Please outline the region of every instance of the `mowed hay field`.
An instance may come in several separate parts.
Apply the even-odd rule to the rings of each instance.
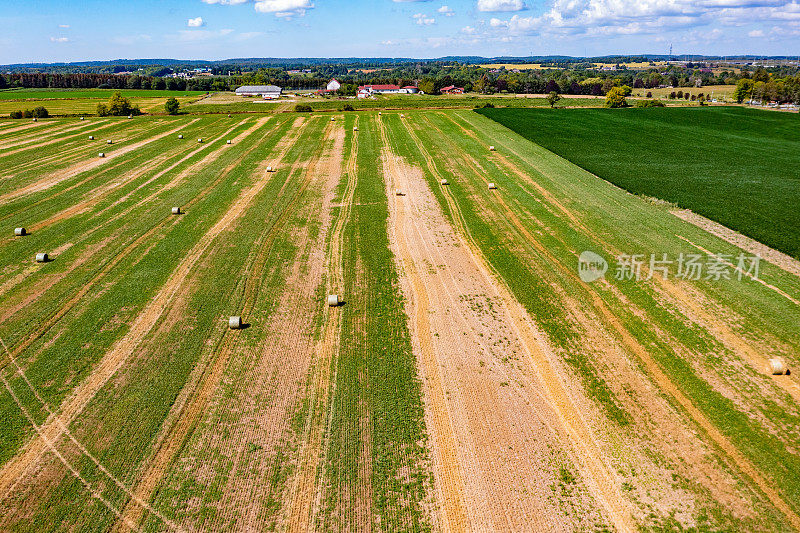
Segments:
[[[707,108],[660,108],[617,110],[566,110],[562,112],[482,110],[484,114],[593,173],[636,194],[642,194],[671,202],[707,217],[796,258],[800,258],[800,146],[796,115],[732,107]]]
[[[779,356],[792,370],[800,366],[800,268],[763,262],[757,279],[665,279],[644,265],[641,279],[615,279],[613,257],[622,254],[738,254],[741,250],[657,205],[625,192],[472,110],[307,114],[66,119],[0,122],[0,415],[0,530],[162,531],[277,530],[487,531],[494,530],[601,531],[672,530],[787,531],[800,529],[799,388],[796,374],[771,376],[763,367]],[[591,249],[612,263],[605,278],[586,284],[578,275],[578,254]],[[241,316],[246,328],[228,329],[228,317]],[[49,252],[51,262],[34,263],[37,252]],[[338,294],[342,305],[327,306],[327,295]],[[14,238],[15,227],[25,227],[31,234]]]

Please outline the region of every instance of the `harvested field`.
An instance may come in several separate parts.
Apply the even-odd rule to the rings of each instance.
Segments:
[[[0,120],[0,342],[0,529],[108,531],[646,531],[675,530],[786,531],[800,529],[800,338],[800,278],[795,260],[697,215],[622,190],[483,116],[468,110],[406,110],[324,114],[269,113],[264,115],[54,119],[24,125]],[[679,254],[715,258],[718,277],[675,276]],[[608,264],[605,274],[587,282],[577,264],[587,250]],[[738,256],[759,253],[759,271],[743,269]],[[776,376],[764,369],[779,358],[792,372]],[[619,266],[627,256],[640,258],[635,273]],[[241,316],[242,328],[228,328],[231,316]],[[327,295],[338,294],[339,306],[328,306]],[[50,262],[32,261],[46,251]]]

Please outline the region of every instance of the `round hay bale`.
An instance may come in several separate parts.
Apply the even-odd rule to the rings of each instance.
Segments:
[[[129,114],[128,119],[132,119],[133,117],[134,116],[130,115]]]
[[[178,137],[178,139],[182,139],[185,137],[181,134],[179,134]]]
[[[395,192],[395,195],[398,196],[403,196],[403,194],[401,190],[397,189]]]
[[[773,358],[768,360],[766,367],[766,373],[773,375],[784,375],[788,373],[788,369],[784,362],[781,358]]]
[[[48,254],[46,253],[37,253],[35,257],[36,262],[42,263],[47,262],[48,262],[49,258]]]
[[[37,122],[38,120],[35,116],[33,119],[33,122]]]
[[[231,143],[232,145],[232,141],[230,139],[226,141],[226,144],[230,145]]]
[[[379,112],[378,115],[381,116],[382,116],[382,112]]]
[[[406,117],[405,116],[405,115],[401,113],[400,116],[402,118]]]
[[[199,143],[203,143],[203,139],[202,138],[198,138],[197,141]]]
[[[109,145],[113,144],[113,141],[109,139],[108,141],[107,139],[107,144]]]
[[[105,157],[105,153],[101,152],[98,155],[98,157],[103,158]]]
[[[229,117],[227,118],[231,118],[232,115],[230,114],[226,115]]]
[[[90,135],[89,138],[89,140],[94,140],[94,136],[92,135]]]
[[[84,117],[80,117],[80,120],[83,121],[84,119]]]
[[[266,171],[267,172],[273,172],[274,170],[272,166],[267,166]]]
[[[497,189],[497,187],[495,183],[491,182],[488,184],[488,188],[491,189]]]
[[[327,297],[327,300],[328,306],[332,307],[336,307],[340,304],[338,295],[332,294]]]
[[[27,232],[25,228],[23,227],[17,227],[19,228],[15,228],[14,233],[15,236],[23,236],[27,235]]]
[[[358,127],[357,126],[353,128],[353,131],[358,131]]]
[[[335,118],[333,117],[332,116],[330,120],[331,122],[335,121]]]
[[[496,146],[490,146],[489,149],[490,151],[494,151],[496,150],[495,147]]]
[[[242,320],[240,316],[230,316],[228,324],[230,329],[241,329],[242,327]]]
[[[441,182],[442,185],[449,185],[449,183],[447,179],[442,179]]]
[[[172,209],[171,211],[173,215],[177,215],[181,214],[181,208],[179,207],[172,207]]]

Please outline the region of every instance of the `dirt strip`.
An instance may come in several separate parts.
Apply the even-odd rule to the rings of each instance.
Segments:
[[[65,180],[87,171],[91,170],[105,164],[110,161],[177,132],[201,119],[197,118],[189,122],[171,130],[156,135],[150,138],[121,148],[108,153],[104,158],[97,157],[77,164],[65,169],[58,171],[43,179],[16,190],[0,195],[0,202],[7,201],[52,187]]]
[[[573,452],[571,456],[578,465],[587,487],[597,502],[607,513],[615,528],[620,531],[635,531],[635,525],[612,468],[579,410],[573,402],[552,362],[556,357],[545,341],[546,337],[531,320],[501,280],[495,277],[479,251],[467,238],[465,229],[459,224],[457,238],[473,264],[483,279],[483,285],[490,288],[497,296],[495,304],[506,318],[502,323],[511,325],[510,337],[518,342],[526,356],[523,360],[529,363],[529,368],[543,391],[547,406],[555,416],[551,417],[541,414],[548,421],[552,420],[559,434],[565,435]],[[426,159],[429,170],[440,180],[444,177],[439,175],[430,155],[411,127],[406,123],[407,129]],[[459,221],[458,207],[445,186],[443,190],[450,208]]]

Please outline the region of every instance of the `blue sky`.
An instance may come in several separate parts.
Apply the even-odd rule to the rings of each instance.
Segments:
[[[0,3],[0,63],[37,62],[147,58],[220,59],[235,57],[309,57],[376,56],[429,58],[447,55],[522,55],[537,54],[598,55],[617,53],[666,53],[671,42],[675,53],[800,55],[800,0],[333,0],[120,0],[46,0],[18,2],[7,0]]]

